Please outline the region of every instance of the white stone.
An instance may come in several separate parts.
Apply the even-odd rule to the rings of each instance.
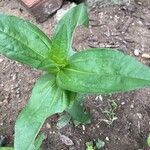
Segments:
[[[83,124],[82,127],[83,131],[85,131],[85,126]]]
[[[139,50],[134,50],[134,54],[135,56],[139,56],[140,52]]]
[[[109,137],[104,138],[107,140],[105,141],[109,141]]]
[[[122,102],[121,105],[125,105],[125,102]]]
[[[148,53],[143,53],[142,56],[144,58],[150,59],[150,54]]]
[[[4,61],[2,60],[4,59],[0,58],[0,63]]]
[[[134,108],[134,105],[130,105],[131,108]]]

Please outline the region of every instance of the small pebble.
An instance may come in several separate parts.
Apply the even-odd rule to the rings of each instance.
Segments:
[[[129,106],[132,108],[134,108],[134,105]]]
[[[104,138],[107,140],[105,141],[109,141],[109,137]]]
[[[68,146],[70,146],[74,145],[73,141],[68,137],[64,135],[61,135],[60,133],[60,139],[62,142],[63,143]]]
[[[138,119],[142,119],[142,114],[141,113],[137,113],[137,116],[140,118]]]
[[[48,123],[46,123],[46,128],[50,129],[51,127],[52,126]]]
[[[138,4],[141,5],[142,5],[142,2],[138,1]]]
[[[139,56],[140,52],[139,50],[134,50],[134,54],[135,56]]]
[[[0,58],[0,63],[4,61],[2,60],[4,59]]]
[[[83,124],[82,127],[83,131],[85,131],[85,126]]]
[[[143,53],[142,56],[144,58],[150,59],[150,53]]]
[[[12,78],[13,81],[16,80],[17,76],[18,75],[14,74],[13,73]]]
[[[121,105],[125,105],[125,102],[122,102]]]

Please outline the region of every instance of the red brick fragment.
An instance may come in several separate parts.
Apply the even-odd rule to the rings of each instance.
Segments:
[[[62,6],[63,0],[21,0],[22,4],[36,17],[37,21],[42,22],[46,21],[50,15],[51,16],[54,13]]]
[[[29,8],[38,3],[39,2],[41,1],[39,0],[21,0],[23,4]]]

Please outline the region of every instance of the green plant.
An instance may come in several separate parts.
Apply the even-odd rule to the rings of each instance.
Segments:
[[[150,148],[150,134],[149,134],[147,139],[147,143]]]
[[[86,142],[86,150],[99,150],[105,146],[105,142],[99,139],[98,138],[95,142],[91,141],[90,142]]]
[[[97,139],[96,144],[96,149],[98,149],[98,150],[104,147],[105,146],[105,142],[99,139]]]
[[[15,150],[13,148],[7,147],[0,147],[0,150]]]
[[[2,14],[0,16],[0,53],[11,59],[15,60],[28,65],[31,67],[45,71],[46,73],[39,78],[36,83],[28,103],[18,117],[15,126],[15,135],[14,146],[15,150],[30,150],[37,149],[36,144],[44,138],[36,138],[46,118],[56,113],[60,113],[66,111],[76,120],[80,122],[85,122],[89,119],[88,115],[80,104],[82,101],[77,100],[77,93],[107,93],[122,92],[150,86],[150,69],[133,58],[122,53],[116,50],[104,48],[94,49],[90,49],[76,53],[73,50],[71,46],[74,32],[76,27],[80,25],[88,26],[88,17],[86,8],[84,4],[80,4],[69,11],[60,21],[55,29],[54,35],[51,40],[40,30],[37,27],[26,21],[13,16],[9,16]]]
[[[93,147],[93,142],[91,140],[90,142],[86,142],[86,150],[95,150],[94,145]]]

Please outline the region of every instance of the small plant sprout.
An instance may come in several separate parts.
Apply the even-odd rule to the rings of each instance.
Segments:
[[[43,135],[37,136],[47,117],[57,113],[68,112],[74,120],[84,123],[89,121],[89,113],[85,111],[82,104],[83,100],[78,99],[79,95],[78,93],[85,94],[91,93],[104,94],[129,91],[145,87],[150,87],[150,68],[147,66],[139,62],[134,58],[114,49],[104,48],[99,48],[89,49],[76,53],[73,51],[72,42],[73,37],[76,27],[81,25],[88,26],[88,15],[87,10],[84,4],[80,4],[66,13],[56,26],[52,39],[50,39],[37,27],[27,21],[17,18],[17,17],[0,14],[0,53],[9,58],[25,64],[29,66],[43,71],[43,75],[38,79],[34,87],[28,103],[19,115],[15,125],[14,146],[15,150],[36,150],[43,139]]]
[[[105,142],[99,139],[98,138],[95,142],[91,141],[90,142],[86,142],[86,150],[99,150],[105,146]]]
[[[88,142],[86,142],[86,150],[95,150],[94,146],[92,141]]]

